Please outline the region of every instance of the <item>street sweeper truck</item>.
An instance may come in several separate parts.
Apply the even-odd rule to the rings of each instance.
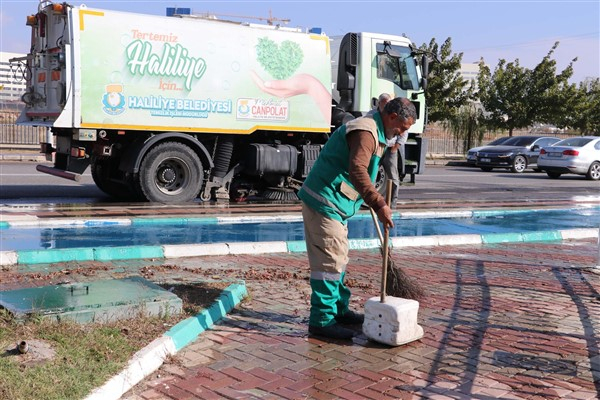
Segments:
[[[412,177],[425,169],[426,140],[422,137],[426,116],[425,95],[427,60],[406,37],[371,33],[348,33],[340,37],[328,37],[318,29],[306,30],[221,20],[190,15],[159,16],[112,11],[41,1],[36,12],[26,18],[31,30],[31,46],[28,55],[10,60],[20,66],[27,86],[22,98],[24,109],[18,120],[19,124],[48,127],[53,136],[40,146],[53,165],[39,164],[38,171],[77,181],[88,167],[97,186],[106,193],[119,199],[171,203],[187,202],[194,200],[262,198],[273,200],[292,200],[332,131],[349,119],[363,115],[375,106],[376,99],[383,92],[408,98],[415,104],[419,118],[409,131],[405,164]],[[383,171],[379,182],[386,182]]]

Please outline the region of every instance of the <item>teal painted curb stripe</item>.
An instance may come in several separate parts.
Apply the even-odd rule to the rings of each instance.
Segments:
[[[487,244],[499,243],[518,242],[522,242],[522,235],[519,233],[494,233],[490,234],[485,234],[481,235],[482,243]]]
[[[167,217],[163,218],[136,218],[132,220],[132,225],[136,226],[157,225],[176,225],[199,224],[218,224],[219,222],[217,217],[202,217],[180,218],[170,218]]]
[[[35,250],[25,250],[17,252],[17,259],[18,264],[30,264],[53,263],[73,261],[94,261],[94,250],[91,248],[75,248],[73,249],[57,249]]]
[[[162,225],[166,224],[173,225],[183,225],[187,224],[187,218],[135,218],[131,220],[133,226],[157,225]]]
[[[206,224],[210,225],[219,223],[219,219],[216,217],[191,217],[193,218],[188,218],[189,223],[202,224]]]
[[[159,258],[164,258],[164,251],[162,246],[132,246],[128,247],[113,247],[97,248],[93,249],[94,253],[94,259],[97,261],[106,261],[117,260],[136,259]]]
[[[232,284],[223,291],[218,300],[207,309],[203,310],[200,314],[182,321],[165,333],[165,335],[171,338],[175,346],[177,352],[196,339],[199,334],[210,328],[221,319],[247,296],[247,292],[244,280],[243,281],[237,284]]]
[[[560,231],[538,231],[536,232],[529,232],[521,234],[523,241],[528,242],[551,241],[562,241],[562,236]]]
[[[294,253],[301,252],[306,252],[306,242],[304,241],[288,241],[287,243],[286,241],[288,252]]]

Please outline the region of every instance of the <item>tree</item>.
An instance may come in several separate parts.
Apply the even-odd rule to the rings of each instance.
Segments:
[[[573,94],[574,85],[569,85],[568,80],[573,76],[573,64],[578,58],[573,59],[567,67],[559,74],[557,74],[556,67],[556,62],[551,57],[560,42],[556,42],[548,53],[538,65],[532,70],[529,85],[528,99],[530,106],[529,114],[529,119],[535,122],[549,123],[559,125],[561,121],[568,112],[573,104],[574,98]]]
[[[566,114],[570,111],[568,106],[574,104],[573,88],[568,83],[568,79],[573,75],[573,63],[578,59],[574,59],[560,74],[556,74],[556,61],[552,59],[552,55],[560,42],[556,42],[548,53],[538,65],[532,70],[522,67],[517,59],[513,62],[507,62],[502,58],[492,74],[482,58],[480,62],[480,72],[478,78],[478,96],[487,114],[487,122],[491,127],[508,130],[511,137],[515,128],[524,128],[530,126],[534,123],[564,123]]]
[[[600,100],[600,78],[594,78],[580,83],[579,88],[575,88],[573,84],[569,89],[572,100],[572,104],[563,122],[560,126],[568,126],[579,130],[582,134],[589,135],[600,135]]]
[[[469,149],[480,143],[485,132],[485,126],[482,122],[484,121],[482,110],[479,104],[474,102],[469,102],[460,108],[457,113],[448,120],[443,123],[452,133],[455,139],[462,141],[464,149]]]
[[[428,118],[430,122],[441,121],[445,121],[450,119],[457,114],[459,109],[466,104],[472,92],[470,89],[469,82],[462,78],[459,72],[461,67],[462,53],[455,54],[451,55],[451,38],[449,37],[440,48],[435,39],[431,39],[429,45],[422,44],[420,49],[433,54],[435,60],[431,64],[431,68],[428,77],[428,87],[426,93],[426,98],[428,106]]]
[[[511,137],[514,129],[529,126],[531,122],[528,113],[528,91],[527,87],[531,72],[520,65],[518,59],[513,62],[508,63],[502,58],[492,74],[482,58],[479,65],[480,71],[478,77],[478,96],[486,112],[486,122],[493,129],[499,128],[508,130]]]

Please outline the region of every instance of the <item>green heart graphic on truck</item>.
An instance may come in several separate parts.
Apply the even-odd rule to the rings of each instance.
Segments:
[[[259,38],[256,48],[257,54],[257,59],[262,66],[270,75],[279,80],[291,77],[301,64],[303,60],[303,52],[301,48],[297,43],[287,40],[283,41],[280,45],[265,37],[266,38]]]

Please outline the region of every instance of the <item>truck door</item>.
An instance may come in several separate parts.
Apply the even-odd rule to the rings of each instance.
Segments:
[[[417,75],[417,67],[414,59],[411,55],[411,51],[409,47],[405,45],[394,44],[390,42],[386,45],[383,40],[374,38],[371,44],[371,50],[373,57],[373,68],[371,68],[371,98],[377,98],[380,94],[385,92],[393,95],[396,97],[409,97],[411,93],[419,90],[419,79]]]

